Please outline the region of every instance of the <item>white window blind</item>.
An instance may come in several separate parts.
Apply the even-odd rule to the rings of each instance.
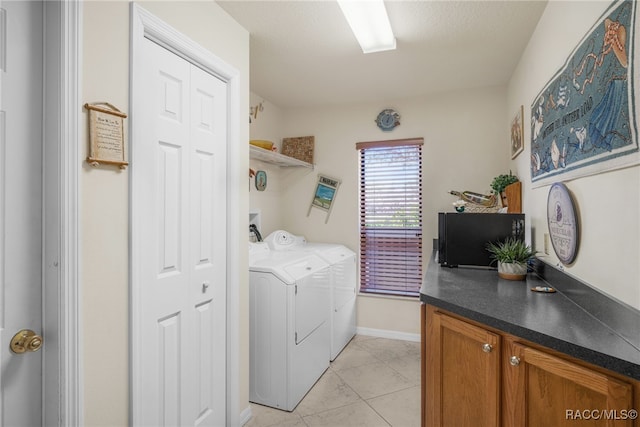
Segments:
[[[360,291],[367,293],[418,296],[422,277],[422,152],[423,138],[359,143],[355,146],[360,152]]]

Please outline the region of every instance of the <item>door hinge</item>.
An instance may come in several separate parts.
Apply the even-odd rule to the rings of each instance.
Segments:
[[[295,295],[297,295],[298,291],[298,287],[299,286],[295,285]]]
[[[295,343],[298,344],[298,337],[297,339],[298,335],[296,331],[295,334]]]

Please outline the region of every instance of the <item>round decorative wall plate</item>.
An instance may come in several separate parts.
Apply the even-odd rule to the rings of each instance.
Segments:
[[[386,131],[394,130],[393,129],[400,124],[400,116],[395,110],[391,109],[383,109],[378,115],[375,121],[377,125],[381,130]]]
[[[577,253],[579,241],[579,230],[578,219],[574,201],[566,186],[561,183],[554,183],[550,189],[547,202],[547,220],[550,237],[554,251],[561,262],[566,265],[570,264],[575,260]]]

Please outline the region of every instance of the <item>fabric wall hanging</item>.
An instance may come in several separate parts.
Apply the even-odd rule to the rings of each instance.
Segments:
[[[636,63],[635,59],[638,44],[635,20],[637,4],[633,1],[615,1],[597,21],[568,58],[565,64],[542,89],[531,106],[531,178],[534,187],[550,184],[560,179],[567,180],[629,166],[640,162],[638,140],[636,94],[638,83],[634,81]]]

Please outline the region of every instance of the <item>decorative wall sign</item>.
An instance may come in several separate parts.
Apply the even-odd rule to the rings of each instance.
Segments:
[[[93,166],[97,166],[100,164],[106,164],[117,165],[121,169],[125,169],[128,164],[126,160],[125,143],[125,136],[124,119],[128,116],[110,103],[84,104],[84,106],[89,112],[89,129],[90,151],[87,161]]]
[[[549,192],[547,204],[547,220],[550,237],[554,251],[562,263],[566,265],[570,264],[575,260],[577,253],[579,241],[579,227],[577,214],[573,199],[566,186],[561,183],[554,183]]]
[[[318,179],[311,204],[308,211],[307,216],[309,216],[312,206],[327,212],[325,223],[328,222],[329,217],[337,191],[341,181],[336,179],[321,175],[318,175]]]
[[[255,174],[255,186],[258,191],[263,191],[266,189],[267,183],[267,176],[266,172],[262,170],[258,170]]]
[[[521,104],[520,108],[511,122],[510,134],[511,138],[511,159],[515,159],[524,149],[523,107]]]
[[[563,67],[542,90],[533,102],[531,109],[531,176],[534,187],[549,184],[561,177],[566,180],[640,163],[640,154],[638,139],[636,94],[638,83],[634,81],[638,44],[635,18],[637,5],[635,1],[623,0],[615,1],[596,23],[571,54]]]

